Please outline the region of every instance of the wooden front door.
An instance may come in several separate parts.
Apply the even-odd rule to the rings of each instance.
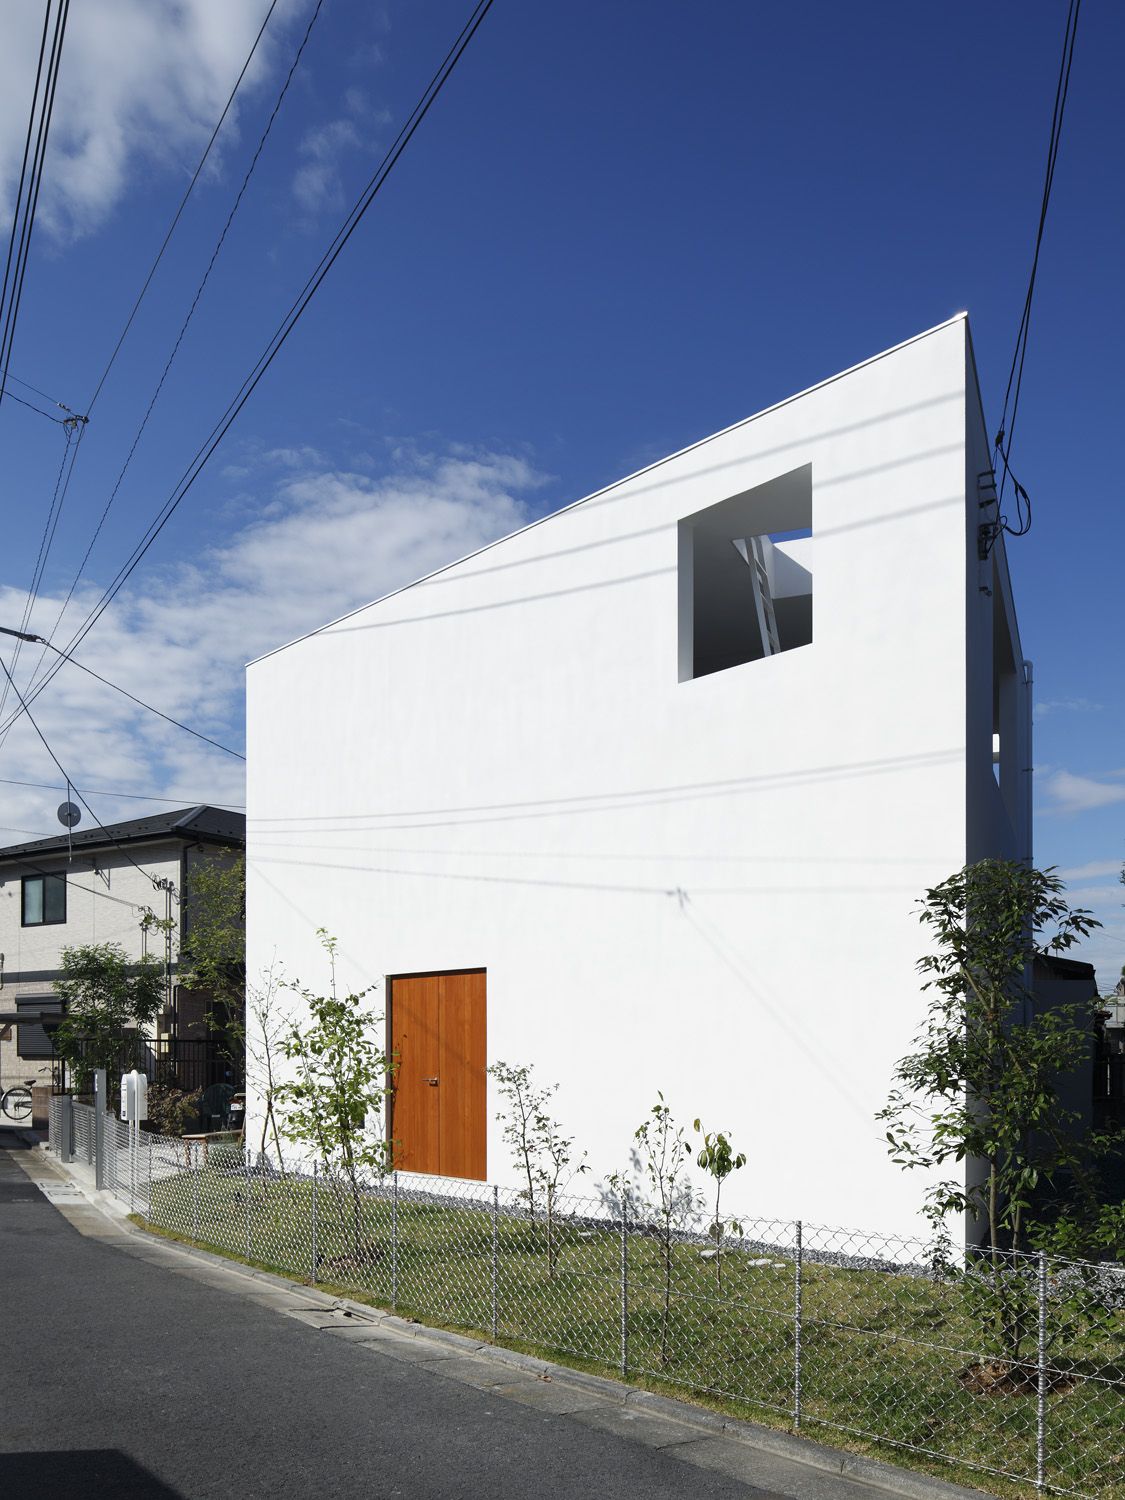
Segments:
[[[389,986],[391,1048],[397,1059],[390,1124],[396,1167],[402,1170],[477,1180],[486,1178],[486,993],[485,970],[392,977]]]

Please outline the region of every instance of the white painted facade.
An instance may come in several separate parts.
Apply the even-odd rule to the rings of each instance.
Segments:
[[[915,964],[925,942],[913,904],[923,890],[977,857],[1030,855],[1029,698],[1001,540],[982,563],[976,543],[989,453],[965,317],[959,317],[657,464],[251,665],[248,675],[248,958],[251,976],[276,957],[309,985],[325,976],[316,928],[338,937],[342,980],[360,986],[419,971],[487,968],[488,1059],[533,1063],[598,1176],[625,1163],[633,1131],[661,1089],[679,1119],[729,1131],[751,1160],[730,1191],[743,1212],[919,1233],[923,1182],[891,1165],[875,1117],[924,1009]],[[783,650],[699,675],[746,624],[749,539],[763,535]],[[515,1181],[489,1101],[488,1177]],[[801,619],[811,573],[811,644]],[[999,729],[999,782],[991,761]]]

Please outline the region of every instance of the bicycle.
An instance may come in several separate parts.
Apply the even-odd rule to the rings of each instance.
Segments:
[[[0,1117],[5,1117],[21,1124],[32,1116],[32,1096],[30,1084],[34,1081],[29,1079],[26,1084],[17,1084],[0,1093]]]

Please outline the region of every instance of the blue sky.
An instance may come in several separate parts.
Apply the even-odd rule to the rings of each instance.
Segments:
[[[225,742],[242,747],[241,663],[259,651],[967,308],[990,422],[997,417],[1026,283],[1065,11],[1063,0],[752,4],[521,5],[498,0],[469,52],[285,350],[172,522],[80,653],[88,664]],[[1032,533],[1009,546],[1025,652],[1036,664],[1037,862],[1058,864],[1108,927],[1086,950],[1109,985],[1125,959],[1119,868],[1125,852],[1125,726],[1120,663],[1121,479],[1114,455],[1125,381],[1118,345],[1125,316],[1121,7],[1093,0],[1084,7],[1035,311],[1014,464],[1036,503]],[[136,0],[87,0],[71,19],[45,184],[11,369],[77,411],[84,409],[267,5],[194,0],[171,11]],[[384,5],[327,0],[210,281],[61,627],[62,641],[118,567],[249,368],[468,13],[464,0]],[[312,0],[281,0],[259,57],[94,411],[48,561],[32,627],[50,633],[312,11]],[[39,698],[36,715],[79,786],[242,802],[241,764],[146,716],[68,667]],[[62,452],[61,429],[5,399],[0,424],[6,463],[0,623],[18,624]],[[7,224],[41,16],[38,0],[13,0],[0,23],[0,182]],[[55,792],[0,783],[0,840],[54,830]],[[42,746],[22,723],[0,745],[0,777],[54,783]],[[102,821],[144,810],[140,802],[89,796]]]

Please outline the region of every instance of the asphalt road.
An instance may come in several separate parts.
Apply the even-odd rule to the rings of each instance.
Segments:
[[[328,1500],[473,1496],[496,1500],[625,1500],[703,1500],[773,1494],[792,1500],[893,1500],[890,1491],[701,1431],[672,1415],[626,1409],[620,1399],[520,1368],[397,1329],[352,1323],[291,1286],[275,1286],[120,1228],[92,1206],[49,1163],[9,1140],[0,1146],[0,1497],[76,1493],[96,1499],[252,1500],[257,1497]],[[53,1197],[50,1202],[17,1160],[21,1158]]]

